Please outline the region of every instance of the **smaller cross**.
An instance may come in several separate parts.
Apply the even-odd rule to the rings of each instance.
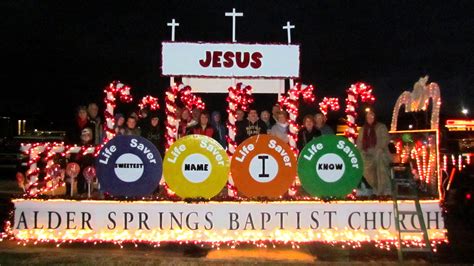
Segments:
[[[235,34],[236,22],[236,17],[243,17],[243,13],[241,12],[236,12],[235,8],[233,8],[232,12],[227,12],[226,11],[225,16],[232,17],[232,42],[236,42]]]
[[[282,28],[287,30],[288,40],[288,44],[291,44],[291,29],[294,29],[295,27],[293,24],[292,26],[288,20],[286,26],[283,26]]]
[[[171,41],[175,41],[175,27],[179,26],[181,24],[177,23],[176,22],[174,18],[173,18],[171,23],[167,23],[167,26],[170,26],[172,28],[171,37]]]

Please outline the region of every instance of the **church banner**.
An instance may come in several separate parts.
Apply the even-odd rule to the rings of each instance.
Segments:
[[[162,76],[213,77],[229,77],[252,78],[298,78],[300,73],[300,49],[299,45],[279,44],[251,44],[229,43],[196,43],[174,42],[162,42]]]
[[[210,242],[267,240],[305,242],[314,241],[374,241],[396,239],[397,236],[393,220],[393,203],[389,201],[340,201],[328,203],[317,201],[267,202],[205,202],[195,203],[160,201],[140,201],[130,202],[86,200],[82,201],[66,200],[36,200],[14,199],[15,212],[12,230],[17,239],[67,240],[140,241],[160,242],[165,241],[205,241]],[[421,201],[423,214],[428,231],[431,240],[446,238],[442,213],[438,201]],[[418,218],[412,215],[401,216],[401,228],[406,229],[419,228]],[[414,202],[402,202],[399,210],[414,210]],[[420,237],[419,233],[404,233],[404,237],[413,238]]]

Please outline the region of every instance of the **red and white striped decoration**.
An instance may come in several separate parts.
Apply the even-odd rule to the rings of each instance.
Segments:
[[[25,186],[26,194],[31,197],[54,190],[64,184],[64,182],[53,184],[50,182],[52,177],[48,175],[48,168],[54,164],[53,157],[58,154],[62,157],[67,157],[72,153],[82,153],[82,155],[93,154],[95,157],[103,145],[93,146],[88,146],[66,145],[62,142],[58,143],[49,143],[22,144],[20,150],[29,156],[29,160],[27,164],[28,168],[26,175],[26,179],[27,181]],[[46,162],[45,170],[46,174],[42,183],[45,185],[41,186],[39,184],[39,176],[41,169],[37,166],[42,154],[46,153],[46,157],[44,159]]]
[[[237,83],[235,87],[229,87],[228,89],[229,93],[227,99],[228,105],[227,110],[228,116],[228,120],[226,124],[229,133],[227,137],[228,147],[227,153],[231,156],[235,152],[237,145],[235,141],[236,132],[236,128],[235,124],[236,120],[236,111],[240,109],[247,113],[250,105],[254,100],[252,96],[252,87],[241,83]],[[235,198],[238,196],[237,192],[237,188],[233,185],[233,181],[231,176],[229,172],[228,182],[226,186],[228,190],[228,196]]]
[[[176,139],[177,129],[176,127],[177,123],[177,117],[176,113],[177,109],[176,100],[179,90],[176,84],[173,86],[169,87],[165,94],[166,94],[165,103],[165,107],[166,119],[165,123],[166,127],[165,136],[166,142],[165,144],[167,149],[173,144]]]
[[[196,107],[200,110],[204,110],[205,108],[205,104],[203,103],[201,98],[192,93],[192,90],[190,86],[186,86],[181,84],[177,87],[179,87],[179,93],[181,102],[185,105],[185,107],[191,111],[195,107]]]
[[[104,91],[106,95],[104,101],[106,105],[106,108],[104,112],[105,122],[106,120],[106,126],[104,127],[106,132],[106,136],[104,138],[104,143],[105,143],[112,139],[115,135],[114,127],[115,123],[114,114],[114,110],[116,106],[116,96],[118,96],[122,102],[128,103],[132,101],[132,96],[130,95],[130,91],[131,87],[122,83],[119,81],[114,81],[107,86]]]
[[[347,116],[346,122],[347,128],[345,132],[345,136],[353,143],[357,137],[357,125],[356,121],[357,117],[357,109],[358,105],[357,101],[359,97],[362,102],[370,104],[374,104],[375,98],[372,93],[372,87],[369,85],[362,82],[357,82],[359,83],[352,84],[350,88],[347,89],[346,108],[345,112]]]
[[[293,151],[297,154],[299,152],[296,145],[297,141],[297,135],[300,128],[296,122],[299,112],[299,98],[302,97],[305,102],[310,103],[315,101],[315,97],[313,92],[315,88],[311,85],[304,85],[297,83],[287,92],[288,96],[284,96],[280,99],[279,103],[282,109],[286,109],[289,114],[288,122],[289,124],[289,144]],[[298,190],[299,181],[297,176],[295,176],[295,180],[291,186],[288,190],[288,194],[291,196],[295,196]]]
[[[332,111],[337,111],[340,109],[339,100],[338,98],[330,98],[324,97],[322,101],[319,103],[320,111],[326,116],[330,109]]]
[[[142,110],[149,106],[150,110],[155,111],[159,109],[160,107],[158,102],[158,98],[148,95],[144,97],[143,97],[140,102],[139,105],[140,110]]]
[[[237,145],[235,141],[236,132],[236,128],[235,124],[236,120],[236,111],[240,109],[244,111],[244,112],[248,111],[249,105],[253,102],[252,91],[252,87],[241,83],[237,83],[235,87],[229,87],[229,93],[227,99],[228,105],[227,110],[228,116],[228,120],[226,125],[229,133],[227,137],[228,147],[228,154],[231,155],[235,152]]]
[[[191,110],[195,107],[201,110],[205,109],[205,105],[200,97],[193,94],[191,91],[192,90],[190,86],[186,86],[182,84],[176,84],[173,86],[169,87],[166,92],[165,105],[165,111],[167,118],[165,122],[166,126],[166,130],[165,135],[166,142],[165,144],[167,149],[173,144],[176,139],[177,135],[177,128],[178,118],[176,114],[177,107],[176,100],[178,97],[187,109]]]
[[[288,124],[289,122],[289,144],[294,151],[298,154],[298,151],[296,147],[298,130],[300,128],[296,122],[299,112],[299,98],[302,97],[305,102],[310,103],[315,101],[315,97],[313,93],[314,89],[313,85],[303,85],[297,82],[296,85],[290,89],[287,93],[288,96],[282,96],[279,102],[280,106],[284,109],[289,113]]]

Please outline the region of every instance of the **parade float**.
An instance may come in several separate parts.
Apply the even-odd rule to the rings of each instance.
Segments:
[[[151,142],[139,136],[114,136],[114,110],[117,104],[133,101],[131,87],[119,81],[112,82],[105,89],[105,138],[103,144],[96,146],[77,146],[60,143],[35,143],[22,145],[22,151],[29,156],[26,173],[16,176],[25,193],[22,197],[13,199],[12,218],[6,222],[6,235],[24,244],[45,242],[62,243],[146,243],[157,246],[171,242],[234,247],[241,243],[252,243],[264,247],[279,243],[297,245],[319,241],[353,248],[369,242],[385,250],[398,244],[398,235],[394,225],[393,203],[390,198],[357,197],[355,191],[363,175],[363,160],[353,142],[357,135],[357,116],[359,102],[373,103],[375,99],[371,85],[360,82],[349,86],[346,99],[347,129],[346,136],[324,136],[313,140],[300,151],[296,148],[298,125],[299,105],[316,100],[314,87],[292,81],[300,77],[300,45],[291,44],[291,29],[295,27],[288,22],[283,28],[288,32],[288,44],[257,44],[237,43],[235,36],[236,18],[244,14],[234,11],[225,14],[233,19],[232,43],[196,43],[174,42],[174,30],[179,25],[173,18],[171,42],[162,42],[162,75],[171,78],[170,86],[165,93],[166,128],[164,132],[167,152],[163,158]],[[431,246],[447,241],[440,201],[440,177],[438,117],[441,102],[438,85],[421,80],[412,93],[407,92],[401,95],[395,106],[391,132],[402,160],[415,162],[413,172],[426,192],[421,204]],[[289,113],[289,144],[269,135],[255,135],[239,145],[235,142],[237,109],[248,110],[255,93],[278,94],[280,106]],[[196,93],[227,93],[228,145],[227,150],[211,138],[198,134],[177,139],[176,125],[178,120],[176,112],[178,102],[188,108],[205,109],[205,104]],[[401,106],[405,105],[405,111],[426,110],[429,99],[433,100],[432,129],[413,131],[397,131],[397,117]],[[323,113],[339,109],[339,99],[324,97],[318,105]],[[422,246],[423,240],[419,233],[404,234],[403,244],[407,246]],[[421,227],[412,214],[401,217],[403,229],[412,230]],[[157,97],[147,96],[140,101],[140,108],[159,109]],[[79,175],[83,175],[88,185],[87,194],[79,195],[74,190]],[[414,205],[408,201],[399,205],[409,210]],[[87,158],[95,162],[88,165],[76,158]],[[285,89],[285,79],[289,79],[290,88]]]

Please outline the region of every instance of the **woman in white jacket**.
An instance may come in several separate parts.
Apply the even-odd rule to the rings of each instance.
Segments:
[[[289,143],[289,139],[288,135],[289,131],[289,125],[287,122],[287,113],[284,111],[279,111],[277,114],[277,121],[272,127],[270,131],[270,134],[279,138],[285,142],[285,143]]]

